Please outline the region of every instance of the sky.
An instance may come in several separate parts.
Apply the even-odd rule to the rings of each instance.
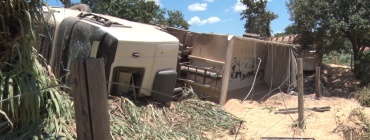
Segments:
[[[246,7],[237,0],[155,0],[161,7],[170,10],[177,10],[181,11],[184,15],[185,20],[191,25],[189,29],[191,31],[202,33],[208,33],[229,34],[233,35],[242,36],[245,30],[244,27],[245,20],[240,20],[240,12]],[[278,15],[277,19],[273,20],[271,24],[272,34],[283,32],[286,26],[292,23],[289,19],[289,14],[285,4],[287,0],[269,0],[267,4],[267,9],[273,12]],[[51,6],[63,6],[60,2],[60,0],[45,0]],[[74,2],[78,2],[78,0],[71,0]]]

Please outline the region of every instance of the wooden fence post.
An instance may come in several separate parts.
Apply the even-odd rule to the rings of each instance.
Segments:
[[[298,90],[298,127],[302,129],[306,128],[305,127],[304,116],[304,103],[303,99],[304,91],[303,74],[303,63],[302,58],[299,58],[297,59],[298,63],[298,88],[297,86]]]
[[[320,78],[321,80],[320,72],[320,68],[318,65],[316,68],[316,79],[315,94],[315,98],[319,100],[319,98],[320,100],[322,96],[321,83]]]
[[[75,113],[76,121],[77,135],[77,139],[82,140],[86,139],[95,140],[106,140],[110,139],[110,126],[107,99],[108,101],[107,93],[105,72],[103,59],[99,59],[91,58],[92,59],[78,60],[71,63],[71,78],[74,83],[72,86],[72,91],[74,102]]]

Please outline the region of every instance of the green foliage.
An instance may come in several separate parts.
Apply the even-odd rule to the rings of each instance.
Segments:
[[[349,1],[341,0],[290,0],[287,3],[293,25],[297,27],[296,30],[300,35],[299,43],[305,48],[310,46],[315,45],[320,53],[327,53],[332,51],[330,50],[338,50],[346,46],[346,42],[350,42],[354,57],[354,61],[358,61],[361,60],[361,54],[364,46],[369,44],[370,34],[370,10],[368,10],[370,6],[370,1],[366,0],[353,0]],[[359,71],[359,67],[360,65],[355,65],[355,69],[356,75]]]
[[[248,33],[255,33],[265,37],[269,37],[271,36],[271,32],[270,25],[271,21],[279,17],[277,15],[270,11],[266,10],[266,5],[268,1],[269,0],[241,0],[242,3],[248,7],[239,14],[243,17],[241,17],[241,20],[247,19],[245,24],[244,27]]]
[[[113,0],[105,4],[98,4],[93,8],[93,12],[106,14],[117,17],[125,19],[132,21],[150,24],[159,24],[177,28],[188,29],[190,26],[186,21],[181,11],[175,10],[167,10],[162,8],[153,1],[139,0]]]
[[[275,33],[274,36],[275,37],[283,36],[288,35],[284,32],[280,33]]]
[[[351,59],[352,55],[351,53],[347,53],[341,52],[343,53],[339,53],[336,51],[334,51],[327,54],[324,54],[322,60],[323,58],[323,62],[326,63],[336,64],[350,66],[351,64]]]
[[[113,16],[126,19],[132,21],[134,21],[144,23],[150,23],[160,10],[161,10],[159,5],[156,5],[154,1],[136,0],[112,0],[110,3],[103,5],[102,9],[99,9],[102,11],[98,11],[92,10],[95,12],[101,12]]]
[[[362,59],[359,62],[359,67],[361,68],[359,68],[362,73],[361,74],[361,84],[364,86],[369,86],[370,82],[370,72],[369,74],[370,70],[370,52],[368,51],[366,52],[364,52],[360,55],[362,55]],[[358,63],[357,64],[358,66]]]
[[[296,31],[298,31],[297,27],[298,28],[296,25],[288,25],[285,29],[285,34],[289,35],[290,34],[298,34],[300,33]]]
[[[60,2],[65,6],[63,7],[68,8],[73,5],[72,4],[71,0],[60,0]]]
[[[362,87],[364,88],[360,88],[356,90],[355,97],[359,102],[362,106],[370,107],[370,89],[366,87]]]
[[[53,138],[60,137],[57,132],[68,134],[69,133],[64,126],[71,127],[70,121],[73,120],[72,111],[69,107],[69,99],[65,97],[57,87],[47,88],[51,86],[59,84],[55,79],[46,74],[45,70],[41,64],[43,60],[36,50],[40,46],[39,42],[40,31],[46,27],[44,21],[42,9],[43,4],[41,0],[35,0],[31,1],[25,0],[19,0],[9,1],[0,1],[0,57],[0,139],[30,139],[44,136]]]
[[[297,31],[298,31],[297,26],[293,25],[289,25],[285,28],[284,32],[274,34],[274,37],[276,37],[288,35],[292,35],[299,34]]]
[[[94,9],[95,5],[95,1],[93,0],[80,0],[81,3],[84,4],[88,5],[90,9]]]
[[[269,111],[269,113],[270,113],[276,110],[276,108],[272,106],[268,106],[270,105],[266,106],[262,109],[265,109]]]
[[[176,10],[172,11],[171,10],[167,10],[167,14],[168,18],[164,20],[166,22],[163,24],[162,25],[184,29],[188,29],[190,25],[187,22],[184,18],[184,16],[181,11]]]

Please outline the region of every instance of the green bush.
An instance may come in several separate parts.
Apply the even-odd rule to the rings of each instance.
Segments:
[[[331,52],[323,55],[323,59],[322,57],[324,63],[336,63],[335,61],[335,57],[337,57],[337,63],[340,65],[344,65],[349,66],[351,65],[351,61],[352,53],[347,51],[340,52],[334,51]]]
[[[360,75],[361,85],[366,86],[370,83],[370,72],[369,74],[370,68],[370,52],[365,52],[362,54],[362,58],[359,62],[361,63],[359,63],[360,73],[361,71]]]
[[[361,88],[357,89],[355,96],[356,98],[362,106],[370,107],[370,89],[366,87]]]

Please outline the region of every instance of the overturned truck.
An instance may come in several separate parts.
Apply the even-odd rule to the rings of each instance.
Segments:
[[[301,49],[298,51],[299,57],[301,57],[303,60],[303,70],[306,71],[314,71],[319,64],[320,63],[319,60],[320,60],[318,54],[316,53],[316,49],[313,45],[312,47],[304,49],[305,50]],[[294,44],[298,45],[297,40],[299,37],[300,36],[296,34],[294,35],[288,35],[276,37],[271,37],[266,39],[266,41],[276,42],[286,44]]]
[[[204,96],[209,100],[224,104],[229,96],[233,96],[232,94],[244,94],[249,91],[252,87],[258,84],[268,85],[270,90],[266,89],[265,93],[269,92],[272,88],[278,87],[288,89],[292,89],[296,86],[297,64],[296,60],[297,56],[297,46],[293,45],[267,41],[251,38],[241,37],[229,35],[198,33],[179,29],[168,27],[164,30],[180,40],[180,52],[181,58],[179,62],[179,79],[185,82],[186,86],[191,86],[197,94]]]
[[[130,93],[136,93],[135,96],[142,97],[151,96],[159,102],[166,102],[171,101],[175,87],[177,75],[176,71],[178,54],[179,43],[178,39],[171,35],[161,31],[155,26],[134,22],[110,16],[77,11],[63,8],[55,8],[49,9],[45,8],[44,13],[50,29],[52,41],[45,37],[39,52],[43,55],[55,76],[63,82],[68,82],[70,75],[69,71],[71,62],[77,59],[92,58],[104,58],[105,64],[105,74],[108,81],[108,92],[112,95],[120,95]],[[157,93],[166,93],[164,95]]]
[[[92,57],[97,58],[104,58],[106,76],[109,83],[120,83],[108,85],[108,94],[117,95],[136,93],[135,96],[142,97],[150,96],[156,101],[164,103],[171,101],[176,87],[188,86],[193,88],[196,93],[205,97],[209,100],[224,104],[230,94],[241,94],[258,84],[265,84],[271,87],[291,88],[296,86],[296,49],[294,45],[284,44],[249,38],[228,35],[208,34],[197,33],[169,27],[161,27],[138,23],[110,16],[61,8],[53,8],[44,10],[51,33],[52,40],[44,38],[39,51],[43,56],[57,78],[64,82],[68,82],[70,64],[75,59]]]

